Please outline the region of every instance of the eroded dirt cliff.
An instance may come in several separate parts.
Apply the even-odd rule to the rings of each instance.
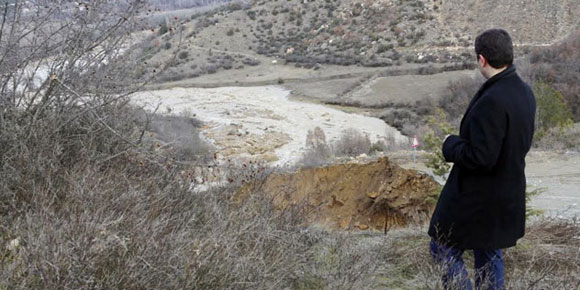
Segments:
[[[387,230],[393,227],[403,226],[413,222],[423,222],[429,217],[435,203],[440,185],[429,176],[414,170],[404,169],[390,162],[386,156],[373,162],[367,163],[351,163],[334,165],[318,168],[301,169],[293,173],[272,174],[261,182],[246,186],[242,189],[240,196],[253,191],[258,191],[272,196],[276,207],[283,208],[295,205],[305,205],[307,218],[312,223],[336,229]]]

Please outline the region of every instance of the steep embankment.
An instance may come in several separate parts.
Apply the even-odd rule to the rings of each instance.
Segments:
[[[436,200],[440,185],[429,176],[414,170],[404,169],[390,162],[388,158],[384,157],[376,161],[364,164],[358,163],[341,164],[318,168],[302,169],[294,173],[285,173],[273,174],[258,184],[249,185],[242,189],[240,196],[257,190],[273,196],[275,205],[280,208],[284,208],[294,205],[305,204],[307,208],[306,213],[310,222],[332,228],[345,229],[362,229],[384,230],[397,226],[403,226],[413,222],[423,222],[430,215]]]

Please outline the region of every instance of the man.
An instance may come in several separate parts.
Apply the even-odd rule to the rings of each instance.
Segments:
[[[519,78],[513,65],[513,45],[508,33],[501,29],[490,29],[477,36],[474,45],[480,72],[487,80],[472,99],[461,121],[459,136],[451,135],[445,139],[442,150],[446,161],[454,163],[433,214],[428,233],[432,237],[431,252],[435,260],[445,267],[446,273],[442,279],[446,288],[458,282],[461,289],[472,289],[462,258],[465,249],[474,249],[476,288],[502,289],[504,277],[504,268],[501,249],[513,246],[525,233],[525,197],[526,181],[524,173],[525,157],[532,143],[536,105],[532,89]]]

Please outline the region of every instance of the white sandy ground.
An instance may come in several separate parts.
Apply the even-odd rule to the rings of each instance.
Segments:
[[[208,89],[204,88],[176,88],[163,90],[140,92],[131,97],[134,103],[142,106],[146,109],[151,110],[159,106],[158,112],[178,115],[183,114],[193,115],[200,120],[209,124],[212,131],[221,126],[226,127],[236,123],[240,131],[259,135],[274,132],[278,132],[288,135],[290,141],[284,145],[278,148],[274,152],[278,159],[273,165],[280,166],[293,166],[305,150],[305,142],[308,130],[318,127],[323,128],[328,144],[339,138],[343,130],[353,128],[367,134],[372,142],[392,136],[398,144],[409,143],[408,138],[404,136],[381,120],[376,118],[347,113],[321,105],[292,101],[288,99],[290,91],[277,86],[262,86],[260,87],[225,87]]]

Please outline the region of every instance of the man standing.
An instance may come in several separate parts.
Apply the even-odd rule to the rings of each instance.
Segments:
[[[476,288],[502,289],[504,277],[504,267],[501,249],[513,246],[525,233],[525,157],[531,146],[534,129],[536,105],[532,89],[519,78],[513,65],[513,44],[508,32],[501,29],[491,29],[480,34],[475,41],[475,50],[480,71],[487,80],[473,97],[461,121],[459,136],[451,135],[446,138],[442,148],[446,161],[454,164],[434,211],[428,232],[431,237],[431,253],[436,261],[445,267],[446,273],[442,279],[446,288],[452,283],[464,289],[472,289],[462,257],[464,250],[470,249],[474,250]]]

